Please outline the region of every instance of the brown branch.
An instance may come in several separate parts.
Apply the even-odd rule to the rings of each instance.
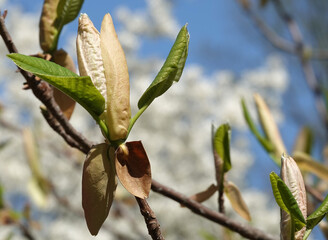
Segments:
[[[154,213],[150,207],[145,199],[143,199],[136,197],[140,210],[141,213],[144,217],[148,230],[149,235],[151,236],[153,240],[164,240],[164,238],[161,233],[160,226],[160,225]]]
[[[285,39],[280,36],[263,21],[255,12],[250,6],[246,7],[244,6],[243,8],[250,18],[253,21],[260,31],[260,32],[272,45],[274,47],[290,54],[299,55],[297,47],[292,43]],[[315,49],[312,47],[308,47],[305,49],[304,48],[302,54],[304,57],[304,50],[308,51],[309,53],[309,57],[313,60],[327,60],[328,58],[328,51],[325,49]]]
[[[61,136],[65,140],[67,144],[74,148],[76,148],[80,150],[82,152],[86,154],[87,154],[90,148],[89,149],[84,147],[76,141],[69,135],[67,134],[62,126],[53,116],[50,112],[45,109],[41,107],[41,112],[47,122],[51,128]]]
[[[72,138],[80,145],[85,153],[93,144],[90,142],[74,129],[60,109],[58,105],[55,101],[52,94],[52,90],[50,86],[45,82],[36,80],[34,76],[23,70],[19,68],[19,71],[23,76],[26,80],[29,86],[34,94],[46,107],[49,111],[60,124],[66,133]],[[5,20],[4,15],[0,15],[0,34],[6,44],[7,48],[10,53],[19,53],[5,25]]]
[[[328,131],[328,115],[325,103],[323,97],[323,93],[318,83],[318,81],[315,75],[314,70],[308,58],[304,58],[304,52],[305,46],[301,32],[298,25],[292,16],[292,15],[287,12],[280,0],[274,0],[273,3],[275,7],[277,12],[281,18],[286,24],[290,34],[293,40],[295,48],[297,52],[298,57],[301,63],[306,80],[309,87],[312,91],[314,95],[318,112],[319,112],[321,119],[325,126],[326,134]]]
[[[277,238],[275,238],[260,230],[252,227],[243,225],[235,221],[230,219],[224,215],[216,211],[210,209],[199,203],[192,200],[186,196],[168,187],[161,184],[154,180],[152,180],[152,190],[165,196],[177,202],[190,209],[194,213],[228,228],[233,231],[240,234],[242,236],[249,239],[260,240],[272,240]]]

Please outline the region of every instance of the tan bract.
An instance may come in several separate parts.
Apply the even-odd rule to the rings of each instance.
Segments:
[[[123,139],[126,137],[131,115],[130,110],[130,92],[128,68],[124,52],[118,39],[111,16],[107,13],[104,17],[101,27],[100,39],[101,41],[101,52],[105,70],[107,93],[107,100],[109,104],[107,106],[107,119],[110,135],[111,140],[116,140]]]

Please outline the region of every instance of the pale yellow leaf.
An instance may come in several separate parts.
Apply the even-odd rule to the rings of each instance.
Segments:
[[[231,182],[228,181],[224,183],[224,191],[230,202],[233,208],[240,216],[249,221],[251,220],[251,218],[250,213],[246,204],[242,197],[241,193],[237,186]]]
[[[258,94],[254,94],[254,98],[256,105],[261,125],[266,136],[269,141],[273,144],[275,148],[274,153],[275,151],[275,156],[279,159],[282,154],[287,152],[284,144],[280,135],[280,133],[275,121],[267,105],[262,97]]]
[[[302,171],[306,171],[314,174],[320,178],[324,180],[328,180],[328,167],[315,160],[309,155],[305,153],[299,152],[295,152],[293,156],[294,160],[298,163],[297,164]]]

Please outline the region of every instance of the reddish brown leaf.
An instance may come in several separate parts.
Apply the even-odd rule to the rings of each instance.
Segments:
[[[108,153],[108,145],[104,143],[105,144],[100,144],[93,147],[88,154],[84,163],[82,181],[82,204],[88,228],[92,235],[97,235],[101,226],[107,217],[113,200],[116,187],[116,183],[114,163],[110,162],[113,157],[108,158],[108,154],[114,155],[114,150],[112,147]]]
[[[124,144],[120,145],[116,152],[115,164],[116,166],[116,172],[119,179],[122,184],[131,194],[135,196],[143,199],[148,197],[150,191],[151,185],[151,172],[150,163],[147,156],[146,152],[142,145],[141,141],[136,141],[132,142],[128,142]]]
[[[65,94],[56,88],[53,88],[53,93],[55,100],[61,109],[65,116],[66,116],[69,120],[71,116],[75,107],[75,101]],[[63,49],[59,49],[61,50],[56,51],[53,56],[53,61],[58,64],[72,71],[72,72],[76,72],[74,62],[70,56]]]

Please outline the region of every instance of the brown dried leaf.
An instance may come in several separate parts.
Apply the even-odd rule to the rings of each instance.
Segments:
[[[132,142],[128,142],[124,144],[120,145],[116,152],[115,162],[116,168],[116,172],[119,179],[122,184],[131,194],[135,196],[143,199],[148,197],[150,191],[151,185],[151,172],[150,163],[147,156],[146,152],[142,145],[141,141],[136,141]]]
[[[115,172],[114,163],[109,159],[114,159],[107,154],[114,156],[114,149],[110,148],[107,144],[103,143],[104,144],[99,144],[93,147],[88,154],[84,163],[82,181],[82,204],[84,211],[86,222],[89,230],[92,235],[97,235],[101,226],[107,217],[113,200],[117,184],[115,176]]]
[[[215,184],[211,184],[207,189],[201,192],[195,194],[189,197],[189,199],[193,200],[197,202],[201,203],[205,201],[211,197],[216,192],[218,188]],[[182,204],[181,207],[184,207]]]
[[[224,189],[224,191],[230,202],[234,210],[242,217],[248,221],[251,221],[251,218],[250,213],[246,204],[242,197],[241,193],[237,186],[231,182],[227,181],[229,182],[225,182]]]
[[[53,95],[55,99],[55,100],[64,114],[67,118],[68,119],[70,119],[75,107],[75,101],[67,95],[62,92],[56,88],[54,88],[53,91]],[[76,70],[73,59],[71,58],[67,52],[62,49],[56,51],[53,56],[53,61],[61,66],[62,66],[68,69],[73,72],[76,72]]]

